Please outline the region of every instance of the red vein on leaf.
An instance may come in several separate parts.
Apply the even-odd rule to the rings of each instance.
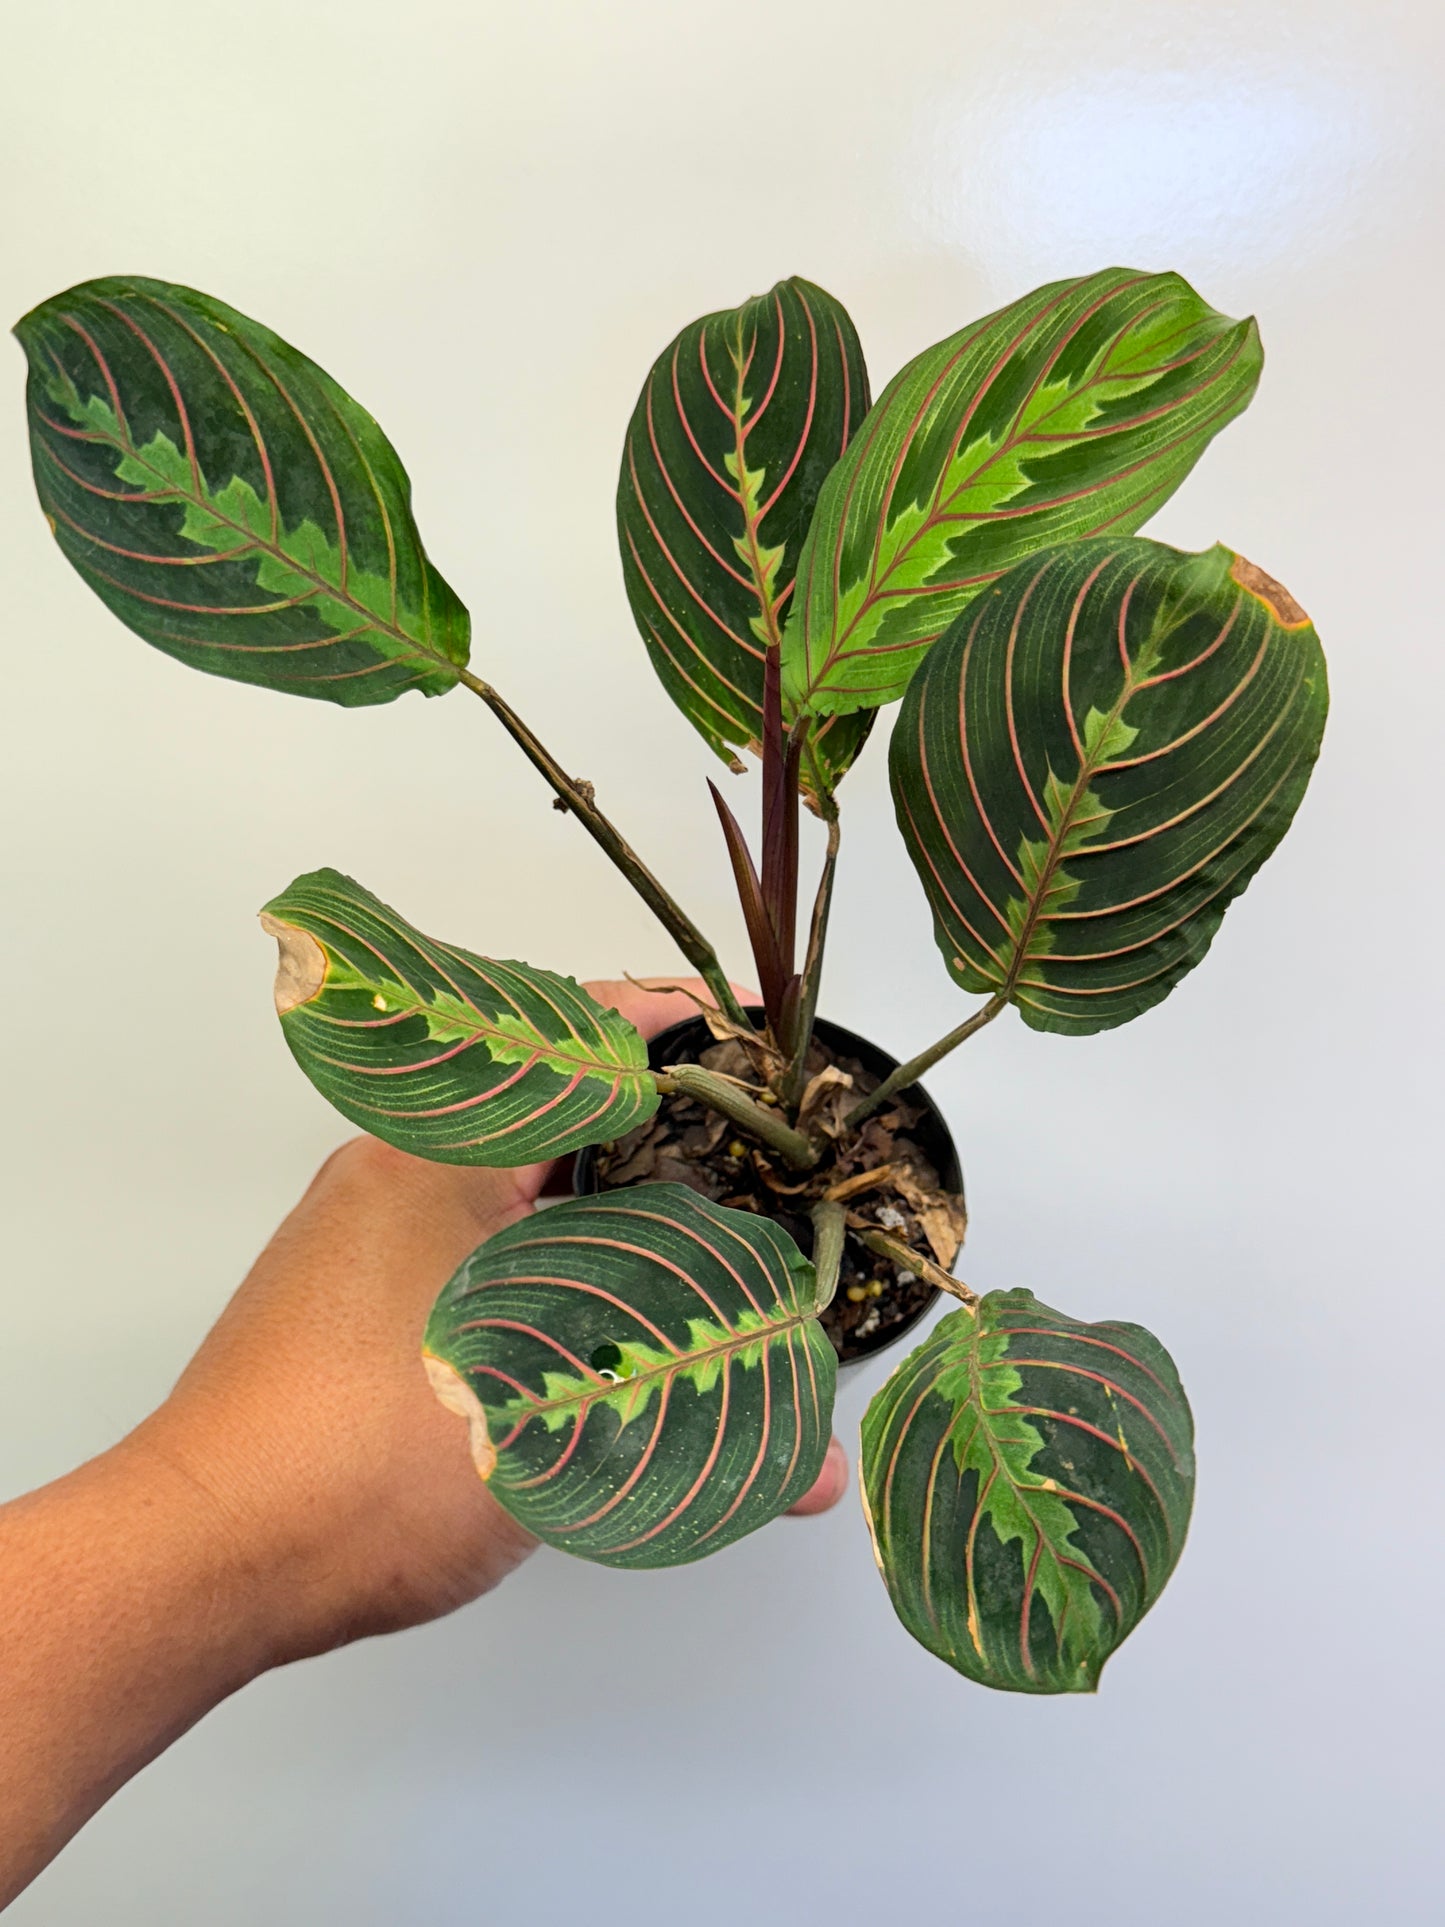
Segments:
[[[129,452],[134,453],[134,443],[115,379],[107,360],[93,336],[71,315],[66,313],[58,317],[79,336],[91,353],[108,391],[123,445]],[[56,356],[52,356],[66,381],[78,393],[76,385]]]
[[[756,658],[760,658],[763,651],[734,632],[693,583],[665,540],[642,494],[639,490],[635,496],[656,546],[684,591],[730,642]],[[638,558],[634,547],[634,557],[650,592],[664,612],[670,614]]]
[[[1170,818],[1134,835],[1117,839],[1107,843],[1092,843],[1078,855],[1093,856],[1108,853],[1146,841],[1188,820],[1210,805],[1235,784],[1257,761],[1288,717],[1303,680],[1304,672],[1302,663],[1296,682],[1267,732],[1225,779],[1210,792]]]
[[[651,1463],[662,1436],[673,1380],[666,1377],[660,1385],[658,1407],[651,1433],[632,1471],[616,1491],[599,1507],[581,1519],[570,1522],[563,1530],[575,1533],[594,1526],[626,1498]],[[586,1420],[580,1420],[574,1428],[574,1438],[580,1438]]]
[[[169,389],[181,429],[194,492],[200,498],[205,498],[206,490],[200,471],[189,413],[177,379],[168,361],[151,337],[130,314],[117,304],[97,296],[98,304],[110,312],[135,334],[151,355]]]
[[[1068,1360],[1016,1356],[1011,1347],[1000,1358],[987,1362],[980,1367],[980,1371],[1020,1368],[1032,1368],[1058,1371],[1081,1378],[1102,1388],[1112,1397],[1116,1395],[1135,1408],[1151,1426],[1177,1462],[1175,1447],[1168,1431],[1148,1405],[1119,1382],[1106,1374]]]
[[[137,490],[133,491],[106,489],[89,480],[63,462],[55,450],[48,442],[37,439],[36,445],[45,455],[47,459],[66,479],[86,492],[99,498],[131,505],[153,505],[159,503],[173,503],[179,499],[174,489]],[[37,420],[64,433],[79,433],[64,430],[37,411]],[[101,436],[83,436],[82,439],[101,442],[110,447],[115,446],[108,438]]]
[[[554,1351],[583,1378],[599,1386],[607,1385],[612,1390],[610,1383],[601,1379],[600,1375],[574,1353],[553,1334],[540,1327],[519,1320],[493,1315],[489,1315],[468,1320],[465,1330],[499,1330],[512,1332],[534,1339],[541,1345]]]
[[[646,631],[672,670],[700,700],[717,713],[724,723],[731,726],[732,735],[714,724],[715,731],[723,741],[738,741],[738,731],[743,732],[741,740],[745,741],[757,734],[757,707],[749,703],[741,691],[736,691],[739,701],[748,712],[746,716],[739,716],[706,691],[690,676],[651,623],[646,622]]]
[[[1028,1416],[1041,1416],[1093,1436],[1123,1458],[1131,1471],[1136,1474],[1151,1494],[1159,1508],[1166,1535],[1173,1547],[1173,1530],[1170,1512],[1156,1483],[1140,1459],[1115,1437],[1077,1416],[1041,1406],[1010,1404],[1006,1410]]]
[[[1051,922],[1081,921],[1119,914],[1166,895],[1193,877],[1238,843],[1268,807],[1298,765],[1297,757],[1290,762],[1283,774],[1245,819],[1200,858],[1156,888],[1123,902],[1109,902],[1089,909],[1052,912]],[[1219,878],[1215,888],[1172,923],[1152,927],[1150,934],[1116,952],[1096,953],[1100,956],[1120,954],[1127,950],[1145,946],[1184,924],[1232,882],[1235,870]],[[1068,962],[1087,960],[1080,953],[1051,952],[1051,961]]]
[[[965,516],[949,517],[941,514],[942,507],[956,499],[963,488],[976,486],[980,477],[995,463],[1031,439],[1031,435],[1015,429],[987,459],[928,513],[920,525],[890,558],[884,577],[892,573],[914,546],[942,520],[964,519],[980,521],[1046,513],[1099,492],[1099,483],[1061,496],[1049,497],[1042,503],[1020,506],[1013,509],[983,511]],[[841,633],[836,630],[826,649],[822,666],[813,680],[814,690],[823,687],[828,673],[840,657],[844,644],[877,599],[878,563],[886,521],[880,520],[878,539],[874,546],[866,591],[858,607]],[[1155,466],[1180,445],[1201,438],[1216,419],[1230,411],[1232,404],[1226,403],[1212,415],[1184,431],[1172,441],[1154,448],[1145,457],[1109,478],[1107,485],[1111,490],[1137,472]],[[1112,283],[1089,314],[1079,317],[1073,328],[1056,347],[1050,359],[1032,384],[1028,395],[1014,416],[1020,422],[1029,405],[1036,397],[1059,355],[1091,314],[1116,296],[1125,292],[1134,281]],[[999,370],[1026,335],[1070,291],[1066,289],[1052,304],[1030,317],[991,372],[954,439],[954,453],[948,461],[955,459],[962,433]],[[891,495],[903,458],[911,444],[923,415],[919,412],[894,466],[894,473],[884,497],[884,506],[891,514]],[[1075,401],[1101,382],[1101,370],[1069,392],[1055,407],[1062,406],[1064,401]],[[1196,392],[1203,393],[1218,383],[1242,350],[1242,341],[1223,366]],[[840,524],[834,572],[834,606],[836,611],[841,599],[839,570],[842,532]],[[988,317],[958,353],[965,352],[992,317]],[[1127,509],[1099,526],[1106,528],[1132,511]],[[923,412],[936,391],[936,383],[923,403]],[[1171,412],[1179,403],[1169,404]],[[947,462],[939,477],[947,472]],[[1048,420],[1048,411],[1042,419]],[[1162,488],[1155,493],[1167,492]]]
[[[671,366],[674,408],[685,435],[700,465],[716,484],[734,500],[738,500],[738,490],[714,470],[704,454],[695,434],[683,403],[678,375],[678,357],[679,349],[675,346]]]
[[[832,321],[838,348],[843,384],[842,424],[839,457],[846,451],[852,433],[851,408],[851,372],[848,353],[840,322],[835,314]]]
[[[1019,1643],[1021,1663],[1030,1679],[1036,1676],[1028,1641],[1030,1619],[1038,1569],[1044,1546],[1044,1534],[1036,1529],[1035,1547],[1028,1568],[1022,1595],[1020,1614]]]
[[[1106,766],[1110,771],[1137,768],[1171,754],[1215,723],[1231,709],[1255,677],[1263,661],[1271,638],[1267,629],[1256,653],[1244,675],[1211,712],[1188,730],[1160,747],[1138,756],[1113,760]],[[1221,636],[1227,634],[1238,612],[1237,604]],[[1152,685],[1146,682],[1136,685],[1135,694]],[[1214,653],[1211,648],[1205,655]]]
[[[1071,608],[1065,632],[1062,656],[1062,703],[1075,753],[1081,762],[1085,759],[1086,751],[1078,730],[1071,694],[1071,674],[1072,654],[1077,622],[1088,594],[1103,571],[1114,558],[1112,554],[1103,558],[1087,576],[1077,593]]]
[[[645,412],[650,447],[656,469],[661,476],[670,496],[696,539],[723,571],[745,588],[752,589],[751,581],[717,550],[693,517],[668,468],[658,442],[649,387],[645,392]],[[626,445],[628,469],[634,497],[641,498],[642,484],[637,467],[632,438],[629,434]]]
[[[193,556],[162,555],[133,550],[106,540],[74,519],[56,504],[51,504],[52,513],[79,536],[96,548],[125,559],[156,566],[204,567],[226,562],[254,552],[257,544],[249,542],[230,550]]]
[[[924,718],[920,704],[918,736],[919,768],[933,813],[933,825],[940,831],[956,864],[977,898],[1006,931],[1007,919],[982,888],[955,843],[934,789],[923,726]],[[1005,966],[999,954],[975,929],[956,902],[935,861],[906,797],[900,793],[898,801],[907,818],[916,851],[922,856],[942,895],[963,928],[1003,971]]]
[[[724,416],[731,418],[731,410],[720,394],[715,384],[707,358],[707,326],[705,322],[698,330],[698,360],[703,379],[713,401]],[[735,375],[740,372],[739,363],[729,354],[729,360],[733,362]]]
[[[337,426],[350,444],[353,454],[363,470],[380,518],[387,550],[387,571],[391,620],[394,627],[398,623],[399,600],[399,572],[398,553],[390,514],[381,487],[371,463],[347,420],[328,391],[323,390],[323,397]],[[423,608],[423,625],[430,644],[433,633],[426,562],[423,555],[420,560]]]
[[[686,1512],[707,1482],[720,1454],[727,1427],[731,1386],[731,1354],[723,1356],[721,1379],[721,1404],[712,1448],[694,1482],[672,1511],[642,1534],[627,1542],[613,1545],[606,1549],[606,1554],[612,1556],[632,1550],[653,1540]]]
[[[790,1369],[792,1386],[793,1438],[792,1450],[776,1495],[779,1501],[789,1489],[801,1450],[803,1425],[801,1398],[801,1386],[793,1340],[798,1335],[796,1328],[790,1328],[785,1335],[785,1346]],[[814,1385],[814,1402],[816,1411],[816,1385]]]
[[[1140,691],[1173,681],[1191,673],[1216,653],[1230,635],[1240,612],[1240,605],[1236,603],[1216,637],[1202,652],[1177,668],[1148,677],[1138,685]]]
[[[220,606],[207,603],[191,604],[145,592],[121,580],[108,575],[90,563],[83,564],[75,557],[77,566],[84,567],[88,573],[124,594],[150,605],[183,613],[196,613],[218,616],[244,616],[273,614],[311,600],[320,592],[313,588],[297,596],[277,600],[261,605],[237,606]]]
[[[736,1514],[757,1484],[772,1438],[771,1347],[765,1347],[760,1362],[763,1387],[763,1408],[758,1449],[753,1462],[726,1511],[699,1535],[696,1543],[701,1544],[722,1529]]]
[[[805,451],[811,436],[817,401],[819,376],[819,353],[816,327],[811,310],[800,295],[800,300],[808,324],[810,341],[810,369],[808,397],[803,424],[798,434],[793,456],[773,492],[758,511],[757,521],[760,526],[789,484]],[[780,331],[782,326],[781,307],[779,313]]]
[[[1025,768],[1016,723],[1014,700],[1014,664],[1019,628],[1034,592],[1049,567],[1047,560],[1036,572],[1016,601],[1008,633],[1003,670],[1006,722],[1013,760],[1023,791],[1047,836],[1051,830],[1047,813],[1035,793]]]
[[[311,424],[275,371],[243,336],[232,335],[238,346],[253,362],[290,410],[311,450],[331,500],[336,527],[341,595],[348,595],[349,563],[349,547],[347,525],[338,487],[328,460]]]
[[[778,338],[774,364],[768,386],[758,406],[751,413],[742,437],[744,443],[765,414],[774,397],[784,362],[787,332],[780,298],[775,293],[774,301],[778,327]],[[748,362],[738,369],[738,391],[740,396],[758,336],[755,330],[753,348],[748,357]]]
[[[770,1315],[736,1267],[705,1237],[681,1219],[633,1206],[619,1205],[614,1215],[638,1218],[645,1222],[656,1224],[693,1243],[722,1270],[729,1276],[757,1315],[766,1319]],[[704,1209],[699,1212],[711,1225],[714,1231],[733,1238],[744,1247],[751,1266],[759,1267],[757,1252],[739,1233]],[[732,1330],[732,1322],[702,1289],[694,1277],[691,1282],[720,1325]],[[774,1289],[770,1300],[774,1309],[780,1308],[777,1293]],[[755,1336],[766,1337],[765,1331]]]
[[[1055,1480],[1050,1486],[1037,1488],[1031,1487],[1024,1488],[1045,1490],[1070,1505],[1076,1505],[1105,1517],[1121,1530],[1129,1542],[1137,1558],[1146,1595],[1153,1591],[1150,1569],[1146,1554],[1136,1532],[1122,1514],[1100,1501],[1064,1486]]]
[[[733,1325],[701,1284],[681,1265],[654,1248],[597,1233],[577,1234],[554,1234],[535,1241],[538,1245],[549,1247],[573,1245],[617,1251],[630,1257],[643,1258],[669,1273],[694,1293],[706,1307],[719,1327],[732,1333]],[[631,1216],[677,1228],[674,1220],[624,1207],[609,1208],[608,1217]],[[749,1344],[767,1334],[759,1333],[738,1337],[738,1344]],[[534,1240],[519,1241],[510,1248],[517,1250],[532,1248]],[[669,1341],[669,1349],[677,1350]],[[696,1239],[706,1248],[705,1241]]]
[[[293,574],[308,578],[316,585],[312,593],[347,604],[356,613],[367,618],[367,626],[378,634],[386,634],[409,651],[425,647],[393,623],[389,628],[344,588],[329,582],[278,546],[257,541],[257,546],[263,549]],[[66,430],[63,425],[50,422],[48,417],[40,417],[50,426],[74,439],[120,447],[124,453],[154,473],[160,474],[133,446],[121,415],[118,422],[122,432],[119,439],[99,432]],[[221,513],[211,501],[202,496],[195,498],[217,522],[254,541],[254,532],[234,519]],[[248,344],[234,336],[240,347],[273,382],[295,414],[296,406]],[[167,606],[162,599],[149,598],[119,581],[111,585],[126,593]],[[373,671],[368,669],[348,672],[326,680],[348,680]],[[454,667],[448,660],[433,655],[433,663],[450,670]],[[167,477],[159,476],[166,485],[164,493],[174,495],[176,490]],[[275,608],[291,605],[281,604],[242,613],[271,613]],[[203,605],[192,612],[216,613]],[[307,425],[298,413],[297,417],[309,437]],[[397,667],[394,663],[374,667]],[[415,674],[409,679],[415,681],[421,679]],[[295,602],[305,601],[307,597],[298,597]],[[100,579],[111,581],[102,575]]]
[[[1023,888],[1023,874],[1005,849],[993,827],[991,819],[984,805],[973,770],[969,745],[967,710],[967,684],[975,639],[987,605],[979,612],[969,630],[960,662],[957,711],[957,740],[965,775],[977,814],[1005,868]],[[920,702],[920,743],[924,726],[923,706]],[[926,702],[927,686],[925,682],[923,696]],[[1002,920],[1008,926],[1006,916]]]
[[[262,470],[271,525],[270,541],[274,545],[279,542],[279,510],[275,480],[268,451],[259,424],[247,398],[224,361],[209,342],[175,310],[154,296],[146,295],[145,299],[169,317],[173,324],[182,329],[210,359],[232,394],[243,414]]]
[[[980,1420],[975,1412],[973,1431],[961,1442],[955,1445],[951,1424],[942,1429],[931,1460],[923,1498],[919,1556],[922,1594],[925,1609],[934,1628],[941,1631],[940,1622],[933,1598],[931,1563],[932,1557],[932,1531],[938,1475],[945,1455],[952,1445],[955,1465],[962,1463],[977,1433]]]
[[[999,1326],[1011,1337],[1027,1335],[1045,1336],[1061,1343],[1084,1344],[1105,1350],[1131,1364],[1153,1382],[1166,1396],[1173,1397],[1176,1393],[1134,1354],[1123,1348],[1074,1329],[1069,1321],[1065,1321],[1056,1327],[1009,1324]]]
[[[727,679],[672,613],[647,571],[630,530],[626,534],[630,553],[635,566],[656,606],[693,655],[697,656],[718,681],[753,712],[759,707],[747,694]],[[724,633],[750,656],[761,661],[764,653],[761,648],[741,641],[732,631],[724,629]],[[674,660],[671,650],[664,649],[670,660]]]
[[[500,1279],[486,1280],[472,1286],[460,1297],[459,1302],[503,1287],[543,1285],[601,1300],[625,1315],[650,1335],[661,1349],[671,1353],[676,1361],[685,1362],[687,1356],[666,1333],[634,1305],[604,1288],[573,1277],[518,1271]],[[542,1236],[535,1239],[517,1240],[508,1247],[508,1256],[524,1250],[546,1251],[559,1242],[586,1246],[594,1241],[585,1237],[574,1237],[563,1240]],[[458,1334],[472,1329],[470,1321],[457,1325]],[[541,1401],[548,1405],[569,1404],[572,1400]],[[656,1374],[676,1367],[651,1368]]]

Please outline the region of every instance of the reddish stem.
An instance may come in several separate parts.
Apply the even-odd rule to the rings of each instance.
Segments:
[[[763,711],[762,894],[776,941],[779,959],[785,979],[793,975],[795,964],[798,872],[798,771],[802,740],[790,741],[784,729],[782,707],[780,649],[773,646],[766,655]]]
[[[711,779],[708,784],[723,828],[768,1021],[776,1036],[782,1023],[784,995],[789,977],[782,964],[772,923],[765,905],[762,888],[740,824]]]

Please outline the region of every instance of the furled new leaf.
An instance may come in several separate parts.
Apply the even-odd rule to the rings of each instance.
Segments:
[[[215,299],[178,285],[133,276],[85,282],[32,310],[15,328],[29,361],[28,407],[36,488],[58,543],[78,572],[121,620],[162,651],[209,673],[355,707],[388,701],[412,687],[434,695],[450,688],[468,657],[468,613],[426,557],[411,514],[409,481],[392,446],[373,419],[315,364],[263,326]]]
[[[678,1184],[649,1184],[553,1207],[492,1236],[459,1270],[436,1303],[425,1338],[428,1370],[443,1402],[469,1419],[473,1457],[496,1498],[532,1533],[568,1552],[615,1567],[678,1565],[716,1551],[764,1524],[801,1497],[818,1478],[829,1439],[836,1370],[834,1351],[816,1319],[814,1270],[783,1230],[765,1218],[714,1204]]]
[[[714,750],[736,766],[730,746],[761,746],[764,651],[778,647],[803,542],[820,488],[869,406],[867,376],[861,346],[845,308],[819,287],[794,277],[738,308],[707,315],[686,328],[657,360],[647,379],[628,428],[616,503],[626,590],[642,637],[665,689]],[[868,718],[822,725],[814,734],[805,779],[831,788],[867,734]]]
[[[785,695],[804,713],[839,714],[896,699],[930,644],[979,591],[1028,554],[1044,546],[1108,531],[1131,533],[1175,490],[1214,435],[1248,404],[1257,383],[1263,357],[1255,324],[1216,314],[1179,276],[1112,269],[1077,280],[1050,284],[934,346],[907,365],[885,390],[821,493],[801,563],[784,643]]]
[[[1204,955],[1225,911],[1280,841],[1302,797],[1320,745],[1328,703],[1324,660],[1310,620],[1280,585],[1223,546],[1192,556],[1137,537],[1064,545],[1015,568],[935,646],[911,683],[891,741],[891,776],[899,823],[933,909],[935,936],[950,973],[962,987],[1012,1000],[1032,1028],[1079,1034],[1115,1027],[1159,1002]]]
[[[492,961],[424,936],[354,881],[330,869],[302,876],[264,908],[261,922],[281,948],[275,1000],[288,1045],[312,1083],[343,1115],[380,1139],[419,1156],[446,1163],[511,1166],[551,1157],[621,1134],[654,1113],[658,1100],[642,1037],[618,1012],[602,1007],[573,980],[520,963]]]
[[[1039,1303],[1028,1290],[998,1291],[940,1321],[873,1399],[862,1423],[862,1485],[877,1561],[900,1619],[922,1644],[971,1679],[1002,1689],[1039,1693],[1094,1691],[1104,1663],[1156,1600],[1181,1554],[1193,1501],[1193,1420],[1174,1365],[1160,1343],[1137,1324],[1077,1322]]]

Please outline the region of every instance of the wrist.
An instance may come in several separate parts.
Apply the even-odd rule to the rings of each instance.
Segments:
[[[301,1441],[233,1409],[223,1423],[213,1401],[174,1396],[114,1450],[117,1465],[130,1486],[167,1494],[166,1503],[194,1538],[211,1593],[223,1606],[215,1656],[236,1681],[373,1636],[417,1625],[461,1606],[497,1584],[536,1544],[485,1491],[453,1423],[427,1393],[387,1449],[350,1450],[339,1444],[341,1429]]]
[[[125,1548],[124,1568],[135,1572],[152,1606],[150,1617],[158,1627],[167,1617],[193,1660],[198,1715],[275,1664],[276,1634],[263,1560],[222,1500],[193,1472],[150,1420],[104,1454],[69,1476],[78,1503],[103,1515]]]
[[[130,1777],[271,1661],[264,1598],[247,1561],[209,1500],[165,1456],[133,1437],[69,1474],[0,1508],[0,1693],[4,1738],[0,1756],[0,1911],[82,1824]]]

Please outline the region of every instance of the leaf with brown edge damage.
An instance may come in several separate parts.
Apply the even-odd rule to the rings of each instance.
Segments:
[[[973,1681],[1005,1690],[1043,1694],[1094,1691],[1105,1662],[1157,1600],[1183,1550],[1194,1490],[1193,1420],[1172,1359],[1143,1327],[1121,1322],[1081,1323],[1042,1304],[1027,1290],[991,1292],[974,1307],[943,1318],[875,1396],[862,1422],[861,1484],[877,1561],[899,1618],[923,1645]]]
[[[846,309],[822,289],[795,276],[739,307],[703,316],[676,336],[649,373],[627,431],[617,497],[619,542],[629,603],[653,664],[670,697],[719,756],[740,770],[734,747],[761,752],[765,654],[779,645],[806,531],[822,484],[869,406],[868,381],[861,347]],[[805,789],[831,789],[861,747],[869,719],[823,723],[812,735],[801,772]]]
[[[782,1229],[767,1219],[712,1203],[679,1184],[662,1183],[560,1204],[505,1228],[477,1248],[440,1295],[426,1330],[428,1370],[443,1402],[469,1419],[474,1456],[494,1498],[526,1529],[563,1552],[618,1567],[662,1567],[701,1558],[756,1530],[800,1499],[819,1478],[830,1435],[837,1364],[816,1315],[814,1268]]]
[[[557,1156],[618,1135],[654,1114],[658,1099],[641,1034],[614,1010],[605,1009],[573,980],[525,964],[492,960],[424,936],[367,890],[332,869],[301,876],[262,912],[262,925],[280,945],[275,1000],[286,1042],[314,1086],[350,1121],[403,1151],[445,1163],[512,1166]]]
[[[1282,839],[1302,799],[1321,744],[1329,697],[1320,640],[1293,596],[1224,546],[1192,556],[1136,537],[1063,544],[1017,566],[941,637],[911,682],[891,740],[890,773],[900,829],[933,909],[935,937],[950,974],[963,989],[1011,1001],[1032,1028],[1081,1035],[1121,1025],[1158,1004],[1205,955],[1227,910]]]

